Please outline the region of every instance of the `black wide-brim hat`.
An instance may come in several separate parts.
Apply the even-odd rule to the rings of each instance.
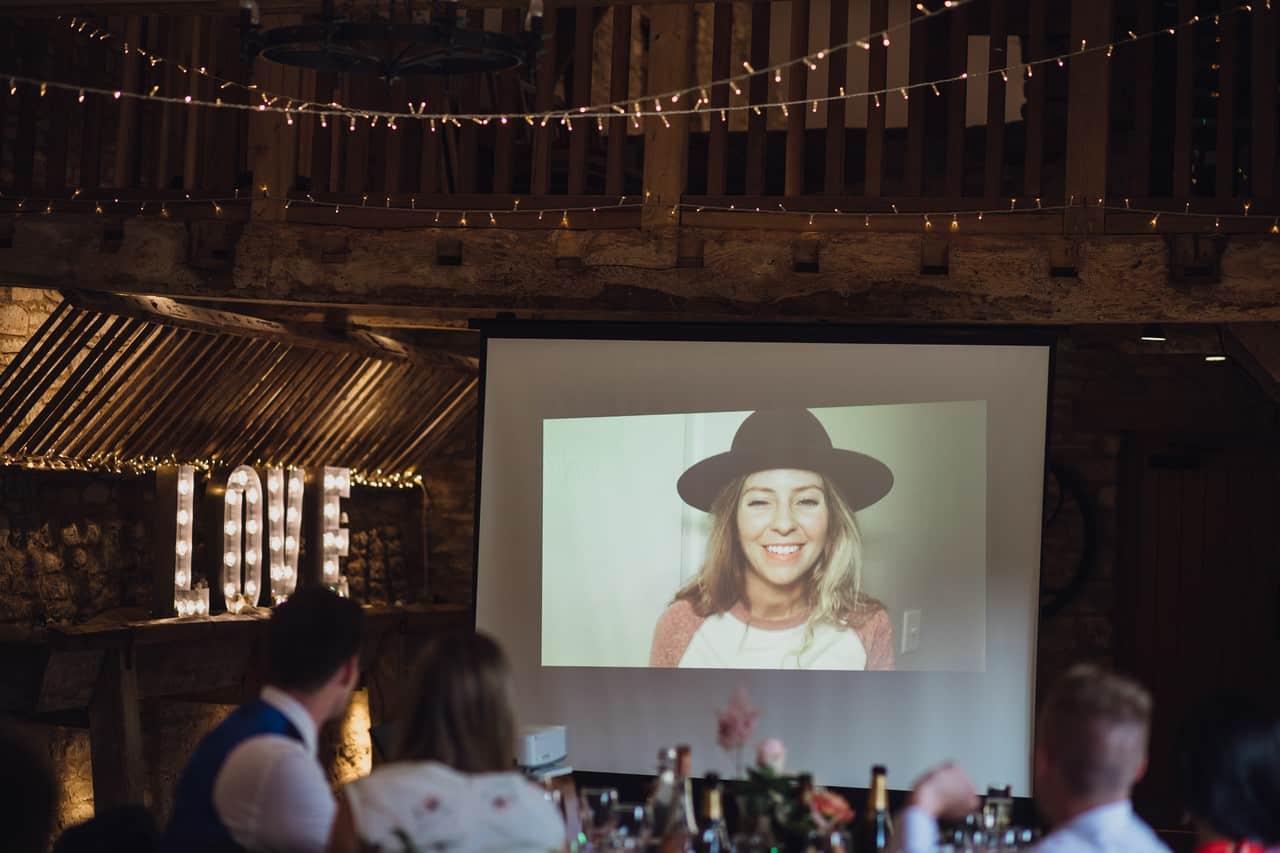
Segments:
[[[833,447],[828,433],[816,417],[807,409],[756,410],[737,429],[730,451],[709,457],[693,465],[682,474],[677,483],[678,494],[689,505],[706,512],[726,485],[736,477],[772,469],[798,469],[818,472],[836,485],[845,501],[854,512],[878,502],[891,490],[894,480],[892,472],[883,462],[869,455]]]

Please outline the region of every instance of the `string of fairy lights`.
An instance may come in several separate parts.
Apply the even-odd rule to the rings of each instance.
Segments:
[[[120,41],[122,52],[134,51],[154,64],[166,61],[188,74],[195,73],[209,78],[221,87],[239,86],[258,95],[259,103],[245,103],[161,93],[157,83],[147,92],[127,91],[10,74],[8,90],[12,96],[20,86],[38,87],[43,96],[50,88],[77,92],[81,104],[89,94],[114,99],[128,98],[205,108],[240,110],[283,115],[290,125],[297,116],[317,116],[325,127],[329,119],[342,120],[354,132],[362,121],[396,130],[401,121],[426,122],[432,131],[448,125],[524,122],[543,127],[554,121],[572,131],[575,121],[593,121],[603,131],[606,120],[625,117],[641,128],[643,120],[657,118],[670,127],[670,117],[709,114],[727,122],[728,114],[750,110],[760,115],[773,108],[788,116],[791,109],[807,107],[816,112],[820,104],[841,100],[867,99],[878,110],[886,98],[897,95],[908,101],[912,93],[928,90],[938,97],[943,86],[1000,75],[1006,83],[1013,74],[1031,77],[1042,67],[1064,67],[1069,60],[1097,53],[1110,58],[1118,47],[1176,33],[1210,18],[1219,27],[1223,16],[1256,11],[1254,4],[1239,4],[1205,16],[1196,14],[1174,24],[1140,33],[1130,30],[1122,38],[1091,45],[1085,40],[1066,52],[973,73],[964,72],[931,80],[852,91],[840,87],[837,94],[798,98],[778,98],[759,103],[741,103],[712,107],[711,91],[724,86],[740,97],[743,83],[763,74],[780,88],[787,72],[801,65],[811,72],[834,53],[857,48],[868,50],[877,42],[887,48],[896,32],[967,5],[977,0],[945,0],[941,8],[931,10],[922,2],[915,4],[919,15],[863,37],[757,69],[744,60],[742,73],[658,94],[594,105],[533,112],[459,113],[432,111],[425,102],[409,103],[407,111],[358,108],[331,102],[324,104],[298,101],[291,97],[257,90],[256,84],[243,84],[214,75],[204,66],[192,68]],[[115,35],[98,30],[100,39],[118,39]],[[1270,10],[1271,0],[1256,8]]]
[[[939,230],[960,231],[962,222],[982,223],[986,217],[1063,214],[1073,209],[1094,209],[1107,213],[1144,215],[1152,231],[1160,231],[1161,220],[1205,222],[1212,217],[1214,230],[1221,231],[1224,223],[1264,223],[1256,228],[1280,236],[1280,217],[1251,215],[1252,201],[1242,201],[1240,213],[1194,210],[1191,202],[1183,202],[1181,208],[1159,209],[1133,206],[1130,200],[1085,199],[1071,196],[1065,204],[1044,204],[1041,198],[1009,197],[1007,206],[947,211],[900,210],[895,201],[884,201],[881,210],[789,208],[783,202],[738,204],[733,202],[714,204],[680,201],[664,208],[668,217],[677,218],[683,213],[726,213],[790,218],[815,227],[835,221],[861,220],[864,229],[871,229],[880,221],[916,220],[924,232]],[[318,199],[309,193],[305,198],[287,198],[282,202],[286,210],[297,206],[326,211],[341,223],[343,211],[375,210],[420,217],[426,226],[447,229],[524,226],[570,229],[581,223],[580,215],[642,210],[651,197],[647,193],[575,206],[556,206],[551,196],[535,197],[529,205],[516,198],[508,208],[465,209],[419,206],[415,195],[406,205],[387,194],[373,199],[366,193],[359,202]],[[207,207],[217,216],[225,215],[225,206],[250,202],[248,193],[164,200],[84,199],[78,189],[68,197],[7,197],[0,191],[0,211],[9,203],[15,216],[47,215],[61,212],[93,212],[99,215],[157,215],[168,218],[185,207]],[[261,198],[271,198],[265,188],[260,188]]]
[[[114,454],[92,454],[86,458],[72,457],[59,454],[29,455],[19,454],[0,454],[0,467],[16,467],[46,471],[60,471],[140,476],[150,475],[160,468],[181,465],[190,466],[208,476],[215,472],[232,468],[224,460],[208,459],[178,460],[175,456],[163,457],[148,455],[124,457]],[[410,469],[397,472],[385,472],[381,469],[367,471],[353,468],[349,471],[352,485],[376,488],[397,488],[401,489],[420,488],[424,483],[423,475]],[[297,466],[259,461],[252,463],[255,468],[285,469]]]

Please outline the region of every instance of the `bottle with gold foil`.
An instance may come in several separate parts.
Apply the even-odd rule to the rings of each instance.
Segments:
[[[723,807],[723,793],[718,774],[709,773],[706,778],[706,789],[703,796],[703,812],[701,822],[702,827],[696,848],[699,853],[730,853],[733,848],[724,818]]]
[[[888,850],[892,836],[892,827],[889,810],[887,786],[887,769],[882,765],[877,765],[872,768],[870,789],[866,808],[858,820],[855,832],[853,850],[857,853]]]

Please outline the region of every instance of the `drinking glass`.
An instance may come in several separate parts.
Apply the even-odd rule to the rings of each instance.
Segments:
[[[616,789],[608,788],[584,788],[581,795],[581,811],[584,830],[593,845],[603,847],[610,841],[615,825],[615,808],[618,803],[618,794]]]

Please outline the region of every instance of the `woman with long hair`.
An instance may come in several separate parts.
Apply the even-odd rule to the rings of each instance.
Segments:
[[[460,633],[438,638],[426,648],[417,664],[412,697],[401,720],[395,761],[344,787],[329,846],[331,853],[449,849],[453,851],[561,851],[566,840],[563,818],[543,790],[513,771],[516,728],[510,697],[511,681],[505,656],[494,641],[483,634]]]
[[[894,665],[892,631],[886,608],[862,589],[862,540],[854,513],[882,499],[892,487],[893,475],[883,463],[871,456],[833,447],[829,435],[812,412],[801,410],[754,411],[739,428],[729,451],[700,461],[682,474],[676,487],[684,502],[712,516],[705,560],[699,573],[681,588],[656,625],[650,658],[651,666],[735,668],[892,669]]]

